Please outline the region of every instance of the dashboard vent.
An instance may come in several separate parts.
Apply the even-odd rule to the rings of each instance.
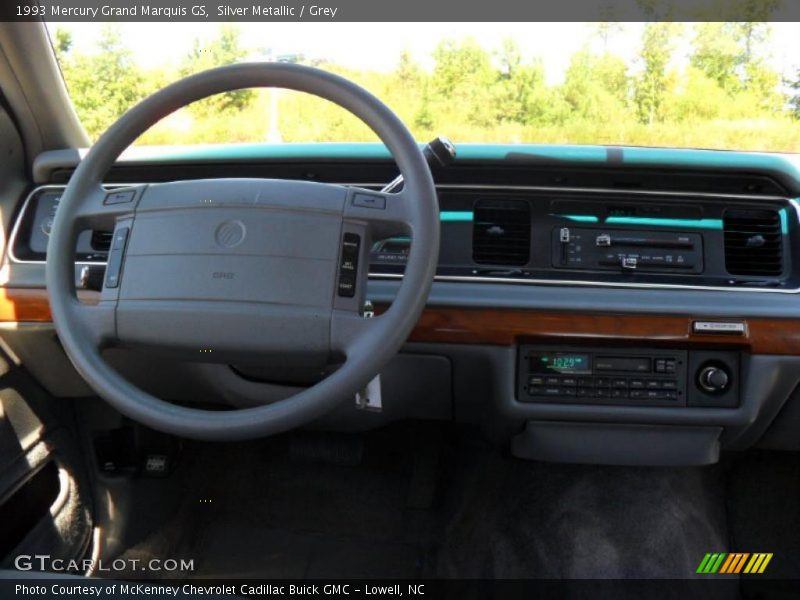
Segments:
[[[527,264],[530,256],[531,230],[530,204],[524,200],[493,199],[477,201],[474,206],[473,241],[473,259],[475,263],[482,264],[520,266]]]
[[[723,220],[726,270],[733,275],[758,276],[780,276],[783,270],[783,242],[780,213],[775,210],[746,210],[732,209],[725,212]]]
[[[113,236],[113,232],[105,231],[92,231],[91,244],[92,249],[97,252],[109,252],[111,241]]]

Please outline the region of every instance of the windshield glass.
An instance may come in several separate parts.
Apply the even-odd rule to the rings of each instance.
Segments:
[[[800,25],[796,23],[602,23],[432,24],[278,23],[203,24],[189,23],[50,23],[51,40],[75,107],[92,141],[136,102],[178,78],[210,67],[244,61],[281,61],[312,65],[341,74],[369,89],[397,113],[420,141],[443,134],[458,142],[602,144],[800,152]],[[343,142],[376,141],[375,135],[353,117],[322,100],[288,91],[243,90],[209,98],[169,116],[139,139],[138,145],[164,145],[251,142]]]

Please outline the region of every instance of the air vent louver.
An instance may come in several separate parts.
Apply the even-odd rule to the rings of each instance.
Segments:
[[[524,200],[491,199],[477,201],[474,207],[473,242],[473,261],[479,264],[518,266],[528,264],[530,255],[531,227],[530,205]]]
[[[782,275],[783,269],[783,244],[780,213],[775,210],[750,210],[730,209],[724,213],[724,237],[726,270],[731,274],[757,277]]]
[[[101,252],[109,252],[113,232],[103,231],[93,231],[91,238],[91,246],[94,251]]]

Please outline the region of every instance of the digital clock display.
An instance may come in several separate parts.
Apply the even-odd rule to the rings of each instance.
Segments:
[[[546,354],[536,354],[530,356],[530,368],[532,373],[554,373],[577,374],[591,374],[589,354],[561,353],[548,353]]]

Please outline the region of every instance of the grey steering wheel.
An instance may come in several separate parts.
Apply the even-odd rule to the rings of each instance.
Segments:
[[[98,140],[73,174],[60,202],[48,245],[46,279],[55,328],[73,365],[96,392],[126,416],[152,428],[184,437],[211,440],[237,440],[279,433],[316,419],[365,386],[401,347],[423,310],[436,269],[439,246],[438,202],[431,174],[420,148],[400,120],[374,96],[344,78],[319,70],[293,64],[237,64],[190,76],[159,91],[128,111]],[[309,93],[339,104],[365,122],[388,147],[406,181],[402,192],[386,194],[370,190],[323,183],[262,179],[208,179],[135,186],[108,191],[101,185],[104,176],[124,149],[158,120],[181,107],[214,94],[251,87],[278,87]],[[106,363],[101,350],[116,345],[156,349],[179,357],[230,364],[243,360],[260,360],[272,365],[318,365],[337,357],[342,365],[326,379],[285,400],[250,408],[220,411],[192,408],[168,403],[134,386]],[[403,281],[389,310],[370,320],[360,313],[364,301],[371,239],[407,234],[413,238]],[[103,289],[98,304],[80,303],[76,297],[74,260],[77,235],[87,229],[114,229]]]

